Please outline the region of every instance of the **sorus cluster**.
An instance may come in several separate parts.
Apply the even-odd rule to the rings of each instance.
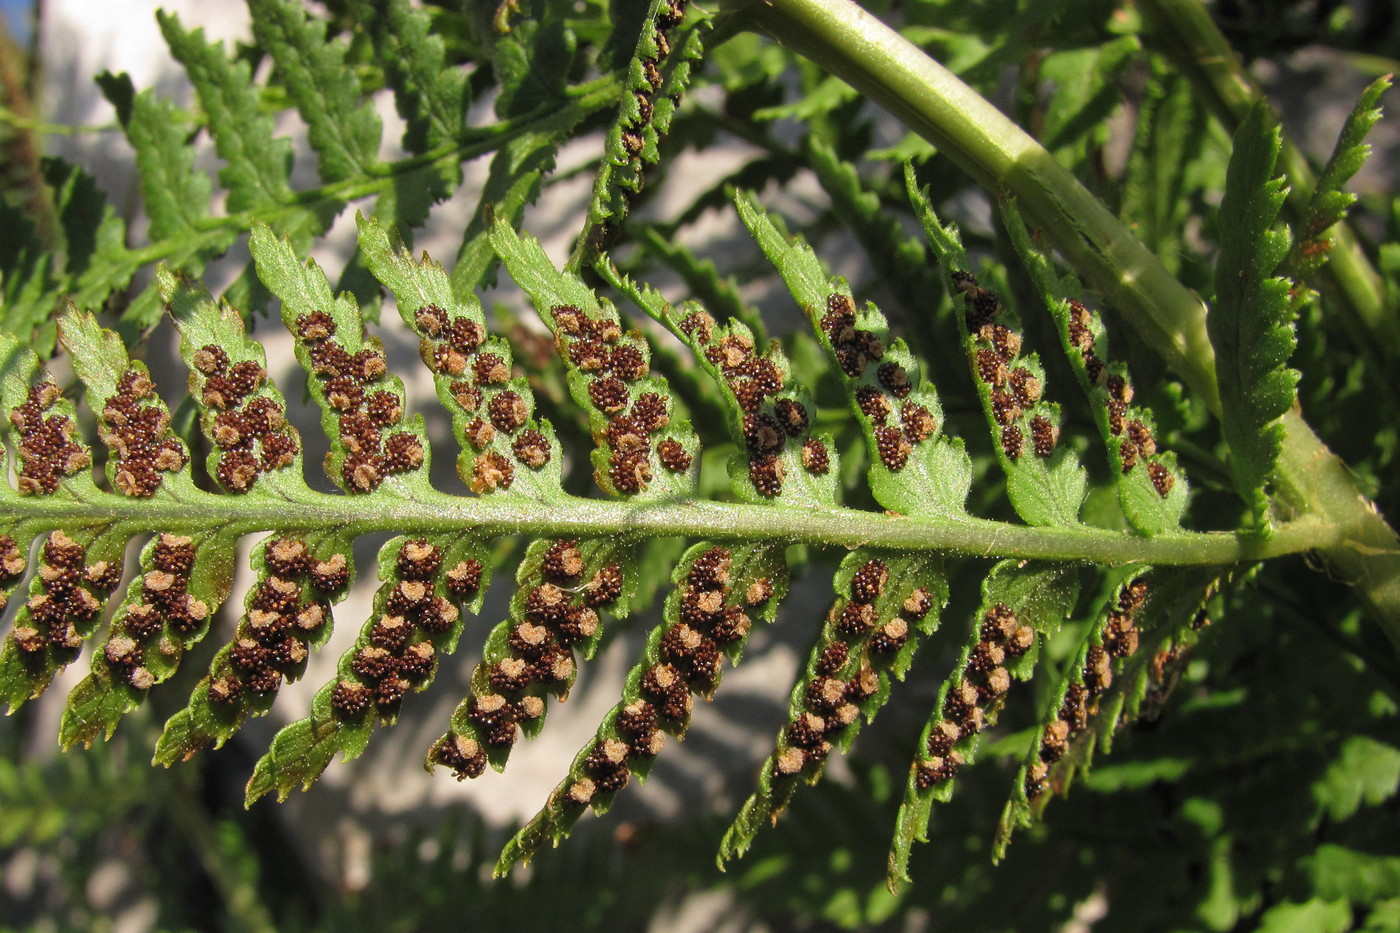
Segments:
[[[4,611],[8,603],[8,589],[22,577],[27,566],[27,560],[14,538],[7,534],[0,534],[0,612]]]
[[[304,540],[283,536],[268,542],[263,546],[264,577],[248,594],[245,615],[238,627],[227,655],[227,663],[218,666],[209,683],[209,698],[213,703],[232,706],[246,695],[266,695],[278,690],[283,679],[299,670],[307,655],[307,645],[329,620],[329,598],[348,586],[350,569],[346,554],[336,553],[322,559],[313,554]]]
[[[917,587],[908,592],[895,615],[879,625],[875,605],[886,593],[890,578],[888,565],[876,558],[864,562],[853,575],[847,600],[828,628],[804,694],[803,711],[788,723],[780,737],[772,768],[774,778],[795,777],[808,765],[823,762],[832,748],[832,741],[858,719],[860,703],[879,690],[880,676],[873,665],[891,660],[908,641],[912,627],[932,609],[932,598],[927,588]]]
[[[53,381],[43,381],[29,388],[25,401],[11,411],[10,420],[18,437],[18,455],[17,488],[23,494],[52,494],[62,479],[76,474],[91,464],[90,452],[75,439],[79,436],[75,420],[71,416],[50,412],[62,393]]]
[[[1024,654],[1034,643],[1036,635],[1033,627],[1021,623],[1013,609],[1004,603],[998,601],[981,619],[978,630],[978,642],[970,652],[958,677],[945,693],[940,714],[932,725],[923,755],[915,763],[915,782],[922,791],[953,777],[966,759],[954,746],[976,735],[984,726],[987,709],[1000,702],[1011,685],[1011,676],[1004,663]]]
[[[909,399],[914,386],[901,364],[886,360],[884,343],[874,332],[858,328],[855,304],[849,296],[833,293],[828,298],[826,311],[820,320],[820,327],[828,339],[838,365],[851,380],[867,380],[867,371],[873,367],[873,382],[863,382],[856,389],[857,404],[872,430],[878,456],[884,466],[891,471],[898,471],[905,466],[914,448],[931,437],[938,427],[932,413],[924,406]]]
[[[830,456],[822,440],[808,435],[810,419],[807,407],[791,395],[779,397],[786,385],[782,371],[768,356],[758,353],[749,336],[733,333],[719,335],[713,318],[705,311],[693,311],[684,318],[679,327],[693,345],[719,372],[742,412],[742,430],[749,458],[749,479],[759,494],[770,499],[780,495],[786,471],[781,454],[789,439],[802,439],[801,459],[804,469],[815,475],[825,474],[830,468]]]
[[[427,365],[448,381],[450,394],[470,419],[465,430],[467,441],[476,453],[466,480],[477,494],[508,488],[513,482],[517,463],[531,470],[541,469],[552,457],[549,441],[539,430],[524,427],[531,416],[530,398],[509,387],[510,370],[503,357],[485,348],[486,332],[480,323],[465,315],[452,315],[435,305],[426,305],[415,313],[415,327],[422,336],[420,352]]]
[[[112,634],[103,650],[103,656],[116,677],[137,690],[148,690],[156,680],[145,663],[148,651],[154,642],[164,650],[173,651],[174,646],[163,637],[167,632],[177,636],[189,636],[200,630],[209,618],[209,605],[187,592],[195,559],[193,540],[187,536],[161,533],[151,547],[148,567],[141,577],[140,601],[130,605],[113,626]]]
[[[337,442],[345,451],[340,477],[348,491],[364,493],[374,490],[387,476],[417,470],[426,459],[422,441],[412,432],[391,430],[400,424],[404,413],[400,399],[385,380],[387,369],[383,352],[366,347],[352,354],[335,337],[337,324],[328,313],[316,311],[298,316],[294,325],[297,338],[305,344],[313,373],[318,380],[327,404],[337,413],[339,433]]]
[[[1096,711],[1098,698],[1110,688],[1113,678],[1113,662],[1131,656],[1139,647],[1139,633],[1133,618],[1146,601],[1149,586],[1143,578],[1135,578],[1120,589],[1116,605],[1109,613],[1100,638],[1087,649],[1084,663],[1079,673],[1068,685],[1056,719],[1050,722],[1042,732],[1038,760],[1030,768],[1024,781],[1027,798],[1034,799],[1049,789],[1049,769],[1064,756],[1075,736],[1087,730],[1090,716]]]
[[[964,298],[967,329],[973,341],[972,360],[978,379],[988,387],[991,413],[1000,430],[999,440],[1005,457],[1016,461],[1029,449],[1042,458],[1052,456],[1059,439],[1059,425],[1042,413],[1026,418],[1043,396],[1041,382],[1029,368],[1016,365],[1022,343],[1020,334],[995,321],[1001,309],[999,300],[993,292],[980,286],[973,275],[965,271],[956,271],[951,276],[955,286]]]
[[[576,541],[559,538],[546,548],[533,584],[525,594],[521,615],[506,639],[506,652],[494,658],[487,656],[473,679],[474,691],[457,714],[464,713],[474,735],[460,729],[447,733],[428,753],[432,761],[452,768],[458,779],[479,777],[486,764],[486,748],[509,749],[518,739],[518,724],[538,719],[545,712],[544,692],[566,693],[574,678],[576,667],[573,646],[594,636],[601,625],[597,609],[612,604],[622,595],[623,579],[619,565],[609,563],[590,575],[588,564]]]
[[[1135,396],[1132,386],[1124,376],[1107,373],[1107,366],[1095,353],[1092,326],[1092,313],[1080,302],[1071,299],[1067,329],[1070,345],[1080,352],[1090,382],[1105,389],[1106,397],[1104,402],[1110,434],[1120,440],[1119,453],[1122,473],[1129,474],[1141,461],[1146,467],[1151,483],[1160,497],[1167,498],[1174,486],[1177,477],[1156,457],[1157,446],[1151,430],[1141,421],[1129,418],[1129,406]]]
[[[292,465],[299,450],[299,437],[287,423],[283,406],[272,398],[256,395],[266,378],[265,369],[255,360],[231,362],[226,351],[217,345],[206,345],[196,350],[192,359],[193,369],[203,377],[202,400],[211,413],[205,420],[206,432],[216,450],[215,474],[222,487],[233,493],[248,492],[262,474]]]
[[[332,688],[331,701],[332,713],[345,721],[360,717],[372,705],[382,717],[394,715],[407,693],[428,681],[436,669],[438,643],[452,631],[460,616],[460,609],[454,600],[437,594],[438,583],[458,602],[471,597],[479,586],[483,567],[474,557],[462,560],[444,572],[444,549],[425,539],[412,539],[402,543],[396,556],[395,581],[386,582],[380,594],[384,614],[369,625],[349,664],[353,678],[342,679]]]
[[[618,710],[613,722],[616,738],[600,735],[584,761],[583,772],[565,789],[564,802],[579,806],[589,803],[597,793],[614,793],[627,785],[634,761],[656,757],[664,745],[663,731],[681,735],[687,727],[693,704],[692,694],[709,694],[716,688],[723,649],[742,642],[752,626],[749,611],[760,609],[774,595],[770,579],[760,576],[744,582],[734,580],[732,554],[726,547],[712,547],[701,553],[691,564],[679,589],[679,619],[667,628],[658,646],[657,661],[645,670],[640,681],[641,698]]]
[[[148,401],[154,397],[154,386],[145,371],[133,365],[125,371],[118,381],[115,393],[106,402],[100,415],[99,436],[114,454],[113,483],[118,491],[128,496],[147,497],[152,495],[162,482],[162,473],[179,471],[189,461],[184,445],[170,433],[170,417],[162,405]]]
[[[655,436],[670,424],[669,400],[654,392],[641,392],[634,400],[631,386],[649,374],[649,361],[640,341],[625,338],[616,321],[591,318],[575,306],[555,306],[549,311],[555,327],[557,349],[570,365],[586,377],[589,400],[607,421],[599,441],[609,446],[607,478],[598,477],[599,486],[622,495],[633,495],[645,489],[653,480],[653,448],[660,466],[671,472],[682,473],[691,467],[693,456],[678,440],[668,438],[657,442]]]
[[[86,564],[86,548],[61,531],[54,531],[43,546],[38,574],[40,592],[26,601],[27,619],[22,616],[10,636],[26,663],[41,663],[45,657],[45,647],[52,647],[63,664],[72,660],[101,612],[105,599],[121,580],[121,564],[102,561]],[[24,559],[11,539],[0,558],[6,578],[15,579],[23,570]]]

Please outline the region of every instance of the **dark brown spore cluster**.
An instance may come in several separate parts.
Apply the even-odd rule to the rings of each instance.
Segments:
[[[336,553],[322,559],[316,557],[303,539],[282,536],[265,544],[262,552],[266,575],[248,594],[245,615],[238,627],[224,664],[218,665],[209,683],[209,698],[214,704],[231,707],[245,697],[270,695],[279,688],[283,679],[299,671],[307,656],[307,645],[329,621],[329,599],[349,583],[349,566],[346,554]]]
[[[193,635],[205,625],[210,615],[208,604],[187,592],[196,555],[192,539],[186,536],[162,533],[158,535],[151,549],[148,569],[142,574],[140,601],[128,607],[114,625],[112,634],[103,650],[103,655],[115,677],[133,688],[144,691],[154,685],[154,676],[144,662],[153,645],[174,657],[174,644],[164,638],[167,633],[179,639]]]
[[[121,565],[102,561],[86,563],[86,548],[61,531],[54,531],[43,545],[38,573],[40,592],[27,600],[28,617],[15,627],[10,636],[26,663],[41,664],[46,656],[45,648],[53,648],[55,660],[66,664],[75,657],[85,636],[99,617],[106,598],[120,581]],[[6,579],[13,580],[23,571],[24,559],[12,539],[0,555],[0,566]]]
[[[1037,457],[1048,458],[1053,454],[1059,439],[1059,426],[1047,415],[1035,411],[1044,391],[1039,379],[1028,367],[1017,365],[1022,343],[1021,334],[996,322],[1002,308],[995,293],[980,286],[974,276],[963,270],[952,275],[955,288],[963,295],[967,329],[972,341],[972,362],[978,379],[988,387],[991,413],[999,429],[999,443],[1005,456],[1014,462],[1031,450]]]
[[[119,492],[132,497],[150,497],[161,484],[163,473],[179,471],[189,461],[184,445],[170,433],[170,417],[162,405],[149,402],[154,396],[154,386],[144,371],[132,365],[118,380],[115,393],[106,402],[100,415],[99,436],[114,454],[113,483]]]
[[[465,715],[475,734],[471,737],[458,729],[437,742],[428,755],[432,761],[450,767],[459,779],[479,777],[486,765],[486,748],[509,749],[518,739],[518,725],[539,718],[545,711],[544,693],[565,694],[572,684],[577,667],[572,647],[594,636],[601,625],[597,609],[613,604],[622,594],[623,578],[619,565],[609,563],[592,573],[576,541],[560,539],[552,542],[544,552],[537,575],[524,596],[522,615],[506,639],[506,653],[494,659],[488,656],[476,673],[473,692],[465,704]],[[468,747],[476,750],[468,755],[461,750]]]
[[[518,465],[535,471],[545,466],[553,456],[548,440],[538,429],[525,427],[532,414],[530,397],[509,386],[511,372],[504,358],[487,346],[485,329],[468,315],[452,315],[435,305],[426,305],[415,312],[415,325],[422,338],[419,351],[426,364],[448,382],[450,394],[470,420],[464,433],[475,455],[465,479],[477,494],[511,487]]]
[[[933,604],[929,591],[922,587],[911,589],[888,620],[880,622],[875,605],[885,596],[890,582],[889,566],[877,558],[864,562],[852,577],[847,598],[835,607],[804,695],[803,711],[786,725],[779,739],[772,767],[773,778],[795,778],[805,767],[818,765],[828,757],[833,743],[860,715],[860,704],[878,691],[881,677],[876,668],[887,665],[907,643],[913,627],[931,611]]]
[[[13,537],[7,534],[0,534],[0,612],[3,612],[8,604],[8,589],[21,579],[27,567],[26,557]]]
[[[211,413],[206,420],[206,432],[216,451],[215,476],[223,487],[232,493],[244,493],[251,489],[261,475],[292,465],[299,451],[299,436],[287,423],[283,406],[272,398],[256,395],[267,377],[264,368],[255,359],[232,362],[223,348],[210,344],[197,349],[192,359],[193,367],[204,380],[199,396]]]
[[[763,577],[740,584],[733,579],[732,553],[725,547],[711,547],[693,561],[680,588],[679,619],[667,628],[660,641],[657,659],[640,677],[640,698],[618,711],[614,723],[617,738],[600,735],[584,762],[583,775],[569,786],[563,799],[574,806],[588,803],[596,793],[614,793],[627,785],[635,761],[656,757],[664,743],[663,732],[682,735],[689,724],[694,694],[710,695],[717,686],[723,650],[744,640],[752,625],[749,611],[761,608],[773,594],[771,583]]]
[[[1109,612],[1099,640],[1087,649],[1084,663],[1077,676],[1068,685],[1056,719],[1046,726],[1042,734],[1038,760],[1027,772],[1025,783],[1026,796],[1033,800],[1050,788],[1049,772],[1052,766],[1064,756],[1075,737],[1088,729],[1090,717],[1097,713],[1098,699],[1113,685],[1113,663],[1131,656],[1139,647],[1139,633],[1133,618],[1146,601],[1149,586],[1143,578],[1135,578],[1120,589],[1116,606]]]
[[[680,327],[695,349],[719,372],[742,412],[742,432],[749,459],[749,479],[760,495],[770,499],[779,496],[787,473],[781,455],[788,442],[801,443],[801,459],[804,469],[815,475],[825,474],[830,468],[830,455],[823,441],[809,435],[810,417],[807,407],[790,393],[784,395],[785,379],[781,369],[767,355],[759,353],[748,336],[734,333],[719,335],[714,319],[705,311],[693,311],[682,320]]]
[[[878,456],[882,464],[892,472],[902,470],[916,446],[932,437],[938,426],[931,412],[924,406],[910,399],[914,388],[908,374],[898,363],[884,359],[886,352],[883,342],[876,333],[857,327],[856,305],[848,295],[833,294],[828,297],[827,308],[819,323],[830,344],[839,367],[849,379],[861,383],[855,388],[857,405],[872,431]]]
[[[451,631],[461,615],[457,602],[473,597],[481,581],[482,565],[474,558],[463,560],[444,571],[444,550],[426,539],[411,539],[401,545],[396,556],[395,581],[387,593],[381,592],[384,614],[369,626],[367,640],[357,648],[349,664],[353,677],[340,680],[331,691],[332,714],[343,720],[357,719],[372,705],[381,717],[394,716],[407,693],[428,681],[436,670],[438,642]],[[453,599],[437,594],[439,583]]]
[[[352,354],[335,338],[337,326],[331,315],[319,310],[297,317],[294,331],[306,348],[311,367],[329,406],[337,413],[339,434],[336,442],[345,450],[339,478],[347,490],[357,493],[371,492],[388,476],[416,471],[426,459],[422,441],[410,431],[393,431],[403,420],[404,410],[398,394],[390,388],[383,352],[366,347]]]
[[[658,441],[657,435],[670,424],[670,404],[668,398],[654,392],[642,392],[633,399],[633,386],[649,374],[649,363],[641,341],[626,337],[615,320],[593,319],[575,306],[555,306],[549,311],[554,323],[557,349],[570,365],[586,377],[588,398],[605,419],[605,428],[594,440],[608,446],[608,475],[596,477],[600,487],[624,496],[640,493],[654,480],[653,461],[670,472],[684,473],[692,465],[692,455],[677,441],[666,439]]]
[[[1134,396],[1133,387],[1124,376],[1108,373],[1106,363],[1095,354],[1092,326],[1092,313],[1080,302],[1071,300],[1067,328],[1070,345],[1080,352],[1088,378],[1093,385],[1103,388],[1106,396],[1104,404],[1110,434],[1120,441],[1119,452],[1122,473],[1129,474],[1140,462],[1148,472],[1149,478],[1158,495],[1165,499],[1174,487],[1176,477],[1157,457],[1158,448],[1152,432],[1142,421],[1131,418],[1130,405]]]
[[[90,452],[75,439],[80,436],[74,418],[50,411],[61,396],[58,386],[50,380],[30,387],[25,401],[10,412],[10,420],[18,438],[18,455],[17,488],[24,495],[45,495],[54,493],[62,479],[76,474],[91,465]]]
[[[915,781],[920,790],[926,790],[953,777],[965,761],[964,755],[954,747],[978,734],[985,724],[986,711],[1002,701],[1013,680],[1004,663],[1022,655],[1034,644],[1036,633],[1032,627],[1021,623],[1013,609],[999,601],[983,615],[978,628],[978,642],[969,654],[960,675],[945,694],[940,714],[931,727],[924,753],[915,763]]]

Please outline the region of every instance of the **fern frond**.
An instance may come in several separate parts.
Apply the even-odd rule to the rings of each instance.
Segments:
[[[1221,249],[1215,280],[1216,294],[1206,323],[1216,356],[1216,372],[1221,396],[1223,432],[1230,449],[1230,465],[1236,488],[1260,531],[1267,534],[1270,526],[1265,488],[1283,441],[1283,428],[1277,420],[1293,403],[1298,374],[1285,365],[1296,344],[1288,299],[1289,281],[1272,275],[1289,251],[1289,235],[1274,225],[1287,193],[1283,180],[1272,175],[1281,145],[1279,131],[1263,104],[1256,105],[1237,130],[1219,222]]]
[[[1104,360],[1099,354],[1107,355],[1105,329],[1101,316],[1070,295],[1074,283],[1056,276],[1045,256],[1035,249],[1013,200],[1003,204],[1003,217],[1011,240],[1055,321],[1063,349],[1093,407],[1094,419],[1108,454],[1110,471],[1117,487],[1119,505],[1132,526],[1147,536],[1180,527],[1180,519],[1187,503],[1187,485],[1172,452],[1159,443],[1151,413],[1134,402],[1135,392],[1125,365]]]
[[[1146,702],[1159,702],[1176,674],[1173,669],[1204,622],[1202,607],[1214,586],[1214,578],[1201,572],[1139,568],[1131,572],[1111,575],[1078,651],[1072,655],[1038,727],[1002,815],[996,842],[996,857],[1002,856],[1013,832],[1042,814],[1052,796],[1067,792],[1077,772],[1087,769],[1096,749],[1109,750],[1114,732],[1139,716]]]
[[[1022,353],[1022,337],[1017,316],[992,289],[982,287],[976,279],[956,228],[942,226],[933,211],[926,192],[916,190],[912,167],[906,167],[906,184],[933,252],[944,272],[948,293],[961,296],[957,317],[965,352],[992,437],[995,454],[1007,480],[1007,494],[1018,515],[1032,525],[1075,524],[1088,486],[1084,472],[1074,452],[1059,444],[1060,423],[1059,406],[1044,399],[1045,374],[1034,352]]]
[[[660,161],[659,145],[669,130],[681,96],[688,85],[694,64],[702,57],[703,33],[710,27],[710,15],[698,8],[668,0],[650,0],[634,53],[628,65],[621,111],[609,132],[588,212],[587,229],[569,266],[576,271],[590,253],[596,253],[619,233],[632,199],[643,188],[646,168]]]
[[[317,157],[320,176],[330,183],[370,173],[376,166],[382,126],[369,101],[360,101],[360,81],[346,62],[343,44],[327,37],[325,24],[307,15],[304,5],[283,0],[248,0],[255,36],[260,46],[269,52],[277,68],[282,83],[308,127],[308,140]]]
[[[1073,610],[1080,586],[1076,568],[1068,565],[1001,562],[983,579],[981,603],[973,620],[972,631],[949,676],[940,688],[934,710],[918,739],[917,756],[909,772],[889,858],[888,881],[892,888],[901,881],[909,882],[907,867],[914,841],[926,841],[934,803],[950,801],[953,790],[952,780],[963,766],[973,763],[982,731],[993,724],[1014,682],[1032,678],[1042,642],[1056,632]]]
[[[870,482],[872,494],[883,507],[906,514],[961,517],[971,479],[971,465],[961,439],[943,435],[943,413],[935,392],[922,383],[919,365],[902,340],[889,341],[888,323],[872,303],[859,313],[845,281],[829,277],[810,247],[798,240],[790,241],[749,198],[742,196],[736,199],[740,215],[795,297],[829,357],[841,373],[853,415],[859,420],[870,453]]]
[[[1343,190],[1343,186],[1358,172],[1369,156],[1371,147],[1364,140],[1381,116],[1380,96],[1392,86],[1393,77],[1389,75],[1377,79],[1364,90],[1345,121],[1333,152],[1319,177],[1302,213],[1301,228],[1290,252],[1288,265],[1290,277],[1299,282],[1306,279],[1326,262],[1332,248],[1332,240],[1324,235],[1330,228],[1344,220],[1357,197]]]

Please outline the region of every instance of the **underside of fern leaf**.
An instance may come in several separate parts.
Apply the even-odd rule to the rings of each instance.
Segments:
[[[211,180],[194,171],[186,115],[149,90],[126,101],[121,119],[137,153],[155,246],[138,257],[83,173],[55,161],[46,169],[62,203],[91,202],[100,275],[72,256],[6,304],[17,335],[0,334],[0,481],[0,610],[15,602],[0,653],[0,693],[12,710],[42,694],[67,665],[86,664],[59,725],[63,746],[104,741],[193,655],[198,681],[156,741],[155,761],[170,766],[227,743],[250,718],[265,715],[340,625],[355,632],[303,716],[279,730],[254,767],[246,802],[308,788],[336,760],[362,755],[377,729],[395,725],[466,641],[482,648],[465,694],[421,754],[426,768],[471,781],[507,769],[516,744],[537,737],[607,638],[627,626],[650,625],[614,704],[496,863],[501,874],[563,840],[587,810],[601,814],[689,729],[696,703],[714,699],[760,625],[795,626],[807,644],[769,751],[719,848],[720,865],[743,855],[899,695],[912,671],[938,690],[893,784],[900,797],[887,868],[891,888],[908,879],[910,858],[1005,715],[1029,724],[996,841],[997,852],[1111,745],[1116,729],[1156,711],[1202,632],[1206,600],[1260,560],[1335,543],[1343,533],[1312,515],[1288,522],[1271,495],[1297,375],[1284,367],[1294,346],[1288,281],[1275,275],[1290,242],[1274,225],[1286,192],[1274,173],[1280,142],[1260,107],[1240,127],[1219,220],[1223,238],[1209,320],[1230,476],[1249,517],[1239,531],[1187,531],[1193,495],[1220,495],[1223,457],[1184,437],[1190,404],[1135,384],[1136,344],[1109,334],[1119,318],[1058,267],[1016,198],[1001,197],[1001,226],[1021,268],[1010,268],[965,244],[908,165],[903,192],[926,242],[907,237],[874,191],[815,133],[799,152],[882,268],[911,273],[881,310],[747,192],[735,197],[738,219],[780,280],[802,326],[780,340],[714,266],[651,225],[638,239],[711,301],[669,300],[613,253],[711,37],[711,17],[676,0],[616,5],[612,73],[574,87],[562,3],[500,4],[482,57],[502,81],[496,133],[477,133],[465,120],[476,78],[450,69],[425,12],[402,0],[366,0],[367,32],[405,125],[402,160],[380,160],[381,125],[348,46],[291,0],[249,0],[281,92],[304,119],[321,187],[294,191],[286,141],[275,137],[247,62],[162,14],[161,31],[192,80],[223,168],[229,216],[210,215]],[[151,325],[163,308],[176,329],[189,392],[183,406],[163,400],[143,362],[91,312],[67,306],[52,333],[77,382],[61,387],[43,366],[48,332],[22,326],[62,293],[91,308],[153,256],[166,259],[120,324]],[[611,114],[584,224],[562,268],[520,223],[563,139],[603,109]],[[461,161],[491,151],[495,159],[450,271],[406,244],[413,228],[462,181]],[[1339,185],[1356,169],[1383,81],[1364,95],[1312,212],[1311,244],[1346,212]],[[351,198],[377,198],[337,288],[307,252]],[[276,386],[247,321],[270,305],[293,340],[297,375]],[[535,309],[541,329],[503,332],[476,294],[502,271]],[[416,399],[377,335],[392,326],[410,330],[433,392]],[[197,276],[247,229],[252,263],[221,299]],[[308,397],[329,451],[313,465],[287,408]],[[342,601],[358,575],[376,581],[368,617],[347,619]],[[248,591],[231,600],[239,540],[254,534]],[[456,481],[433,482],[429,424],[439,418],[438,456],[455,464]],[[357,538],[387,534],[372,567],[354,565]],[[800,585],[825,594],[805,618],[789,596]],[[898,304],[927,286],[943,317]],[[498,618],[481,618],[491,585],[511,591]],[[400,320],[380,325],[374,314],[388,296]],[[320,466],[334,492],[307,481]]]

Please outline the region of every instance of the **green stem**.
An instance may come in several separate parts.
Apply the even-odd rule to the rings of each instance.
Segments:
[[[1032,224],[1040,228],[1066,261],[1131,322],[1214,412],[1220,412],[1213,353],[1205,328],[1206,308],[1197,296],[1175,279],[1114,215],[1034,140],[957,77],[850,0],[767,0],[732,4],[727,12],[810,58],[887,109],[935,145],[986,188],[1015,195]],[[1298,515],[1317,514],[1342,533],[1340,541],[1319,548],[1335,572],[1353,584],[1393,642],[1400,648],[1400,540],[1296,411],[1283,419],[1288,436],[1275,475],[1281,505]]]
[[[504,496],[467,497],[432,493],[414,499],[384,492],[370,496],[335,495],[305,491],[292,503],[268,495],[233,496],[205,493],[137,500],[105,493],[80,501],[56,497],[30,497],[7,505],[7,512],[29,531],[54,528],[101,527],[135,535],[153,528],[172,533],[221,531],[226,534],[246,534],[275,529],[318,531],[341,528],[351,534],[412,529],[420,533],[597,537],[603,535],[648,538],[681,536],[717,540],[782,541],[849,548],[865,546],[904,550],[952,552],[975,556],[1084,561],[1106,564],[1225,565],[1340,545],[1352,535],[1349,525],[1329,524],[1310,514],[1278,527],[1270,538],[1228,532],[1179,532],[1149,538],[1087,526],[1032,527],[969,517],[894,516],[846,508],[807,509],[696,500],[621,502],[559,496],[543,502]]]

